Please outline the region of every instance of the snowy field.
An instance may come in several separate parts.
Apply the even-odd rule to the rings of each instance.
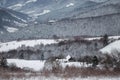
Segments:
[[[8,79],[10,80],[120,80],[120,77],[88,77],[84,78],[80,77],[68,78],[63,78],[51,76],[50,77],[46,77],[41,76],[39,77],[24,78],[19,79],[15,78]]]
[[[13,59],[7,59],[8,65],[13,64],[14,64],[18,67],[22,69],[23,69],[27,68],[31,70],[38,71],[43,70],[45,61],[35,60],[27,60]]]
[[[120,51],[120,40],[118,40],[108,45],[99,51],[102,52],[104,54],[117,55],[116,51],[117,52],[119,53]]]
[[[60,39],[56,41],[57,40],[51,39],[40,39],[36,40],[28,40],[14,41],[4,43],[0,43],[0,52],[5,52],[16,49],[24,45],[26,47],[33,47],[37,45],[43,44],[44,45],[50,44],[59,43],[60,41],[69,40],[67,39]],[[84,38],[87,40],[93,40],[98,39],[98,40],[102,38],[103,37],[94,37],[90,38]],[[120,36],[110,36],[109,39],[119,39],[120,37]]]
[[[86,40],[96,40],[97,39],[98,40],[102,38],[103,37],[95,37],[91,38],[86,38]],[[120,38],[120,36],[110,36],[107,38],[112,39],[116,39],[116,40]]]
[[[27,40],[17,41],[13,41],[4,43],[0,43],[0,52],[7,52],[7,51],[16,49],[24,45],[26,47],[30,46],[28,47],[34,47],[34,46],[43,44],[44,45],[58,43],[60,41],[62,41],[62,39],[60,39],[57,41],[53,39],[41,39],[37,40]]]
[[[12,77],[6,80],[120,80],[120,77],[116,76],[112,77],[108,76],[100,76],[94,77],[96,76],[84,77],[83,76],[81,77],[82,76],[76,77],[69,77],[71,78],[65,77],[59,77],[61,76],[58,77],[53,74],[50,74],[50,76],[44,76],[40,75],[36,76],[31,76],[29,77],[27,76],[19,78],[15,77]],[[17,65],[15,66],[22,68],[23,69],[28,68],[35,71],[41,71],[44,67],[45,61],[35,60],[27,60],[13,59],[7,59],[8,63],[9,64],[13,63]],[[83,63],[77,62],[61,62],[61,66],[64,68],[67,66],[71,67],[75,66],[73,67],[79,67],[77,68],[92,66],[90,65],[84,64],[83,66]],[[0,78],[0,80],[4,80],[2,79]],[[39,72],[38,73],[39,75]]]
[[[45,66],[45,59],[44,61],[38,60],[30,60],[16,59],[7,59],[8,65],[14,64],[18,67],[22,69],[27,69],[27,68],[33,71],[42,71]],[[66,59],[61,60],[63,61],[59,61],[60,63],[59,62],[60,65],[63,69],[67,67],[67,66],[72,67],[77,67],[78,68],[91,66],[91,64],[88,65],[84,63],[85,64],[78,62],[70,62]],[[48,67],[50,67],[49,64]],[[66,61],[68,62],[63,62]]]

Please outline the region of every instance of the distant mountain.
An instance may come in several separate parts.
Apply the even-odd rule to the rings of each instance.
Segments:
[[[99,16],[112,14],[116,13],[120,13],[120,1],[119,0],[113,1],[114,0],[110,0],[106,2],[96,6],[96,7],[93,8],[88,10],[81,13],[79,13],[73,16],[75,18],[79,18],[92,17]]]
[[[9,33],[14,33],[14,32],[19,30],[21,28],[27,26],[28,20],[31,18],[26,15],[15,11],[3,8],[0,8],[0,34]]]
[[[59,20],[63,18],[67,18],[69,17],[76,18],[80,18],[96,16],[104,15],[109,14],[118,13],[120,12],[119,8],[120,4],[120,1],[118,0],[112,1],[114,0],[50,0],[52,1],[48,0],[1,0],[0,2],[1,6],[7,8],[15,10],[21,12],[25,14],[27,14],[32,17],[36,19],[36,17],[38,21],[44,21],[55,20]]]
[[[35,18],[39,18],[38,17],[40,18],[37,20],[44,21],[44,20],[47,21],[45,20],[55,19],[59,19],[67,17],[72,16],[75,14],[82,12],[89,9],[86,8],[93,8],[98,5],[105,2],[106,0],[103,1],[103,0],[100,2],[97,1],[99,0],[50,0],[52,1],[48,0],[5,0],[1,1],[3,5],[0,6],[4,7],[18,11],[19,11],[23,13],[27,14]]]
[[[11,22],[8,23],[8,22],[1,23],[2,26],[0,30],[1,30],[0,40],[1,39],[5,41],[20,39],[24,39],[43,38],[53,38],[53,36],[57,36],[61,38],[64,37],[83,36],[83,35],[94,36],[100,36],[105,34],[112,35],[120,35],[120,0],[50,0],[52,1],[48,0],[4,0],[1,2],[1,6],[5,8],[9,8],[9,9],[5,9],[4,15],[11,16]],[[26,25],[27,20],[33,20],[31,19],[26,19],[29,17],[27,16],[32,16],[32,18],[36,21],[32,22],[29,22],[29,23],[28,27],[24,27],[24,28],[19,27],[21,29],[18,29],[18,28],[19,24],[15,25],[14,20],[18,22]],[[17,16],[17,17],[14,16],[10,14],[11,13]],[[7,32],[3,34],[3,31],[5,31]],[[7,28],[12,26],[12,30],[11,28]],[[3,17],[5,16],[1,16],[1,18]],[[15,12],[18,11],[20,12]],[[21,12],[23,13],[18,13]],[[7,25],[8,27],[6,28]]]
[[[0,35],[1,40],[2,38],[6,41],[8,40],[25,39],[34,39],[43,38],[41,39],[48,38],[46,39],[50,38],[54,38],[54,36],[56,36],[60,38],[71,38],[75,36],[100,36],[105,34],[112,35],[120,35],[120,13],[115,13],[117,14],[112,14],[101,16],[94,17],[80,18],[74,19],[68,18],[53,22],[43,23],[45,24],[38,23],[33,26],[27,27],[25,27],[22,29],[13,34],[4,34]]]

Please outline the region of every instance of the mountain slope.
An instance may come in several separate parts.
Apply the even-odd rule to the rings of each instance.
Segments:
[[[16,31],[20,28],[27,26],[27,23],[30,18],[29,16],[28,18],[28,16],[18,12],[11,10],[3,8],[0,8],[0,31],[2,35],[5,31],[6,32],[12,33]]]
[[[114,55],[118,56],[120,51],[120,46],[119,48],[120,42],[120,40],[118,40],[114,42],[101,49],[100,52],[102,52],[104,54]]]
[[[119,0],[113,1],[114,0],[109,0],[108,2],[98,5],[92,9],[91,9],[87,11],[85,11],[81,13],[74,15],[75,18],[79,18],[90,17],[99,16],[102,15],[100,16],[104,15],[108,15],[106,14],[110,15],[108,14],[120,13],[120,1]]]
[[[10,0],[3,0],[5,1],[1,1],[3,5],[1,5],[1,6],[11,9],[22,12],[31,16],[35,18],[37,18],[39,16],[41,17],[39,18],[40,20],[42,16],[43,17],[46,19],[52,18],[53,19],[55,18],[56,20],[59,16],[60,19],[65,17],[69,15],[68,14],[70,15],[68,16],[72,16],[72,15],[80,12],[86,10],[90,7],[93,8],[97,5],[101,4],[103,2],[100,2],[96,0],[97,1],[93,0],[83,0],[85,1],[81,0],[50,0],[52,1],[46,0],[26,0],[28,1],[24,0],[14,0],[8,1]],[[103,0],[104,3],[107,0]],[[69,14],[70,12],[71,14]]]
[[[46,0],[26,0],[28,1],[24,0],[2,0],[1,2],[1,6],[15,10],[29,15],[33,17],[34,18],[39,18],[36,20],[41,21],[58,20],[60,19],[69,17],[74,18],[80,18],[96,16],[105,15],[109,14],[120,13],[120,1],[118,0],[112,1],[114,0],[83,0],[85,1],[81,0],[50,0],[52,1]]]
[[[26,28],[22,29],[16,33],[9,35],[9,36],[13,36],[11,37],[7,37],[7,39],[14,39],[21,38],[21,39],[38,38],[53,38],[54,34],[55,35],[61,38],[64,37],[82,36],[86,35],[91,36],[100,36],[105,34],[112,35],[120,35],[120,14],[118,13],[114,14],[106,15],[102,16],[92,17],[85,18],[71,19],[70,18],[62,19],[62,20],[51,23],[37,24],[33,26],[29,27],[24,27]],[[4,37],[5,38],[4,41],[6,38],[3,36],[8,36],[8,35],[5,35],[1,36],[0,37]]]
[[[13,32],[15,34],[10,34],[8,33],[0,35],[0,37],[1,39],[6,41],[18,39],[45,38],[53,38],[54,34],[55,35],[61,38],[62,37],[66,37],[81,36],[85,35],[94,36],[98,36],[106,34],[111,35],[120,35],[120,30],[119,26],[120,20],[120,1],[118,0],[115,1],[111,0],[102,0],[101,2],[94,0],[70,0],[50,0],[52,1],[46,0],[27,0],[29,1],[23,0],[11,0],[11,2],[10,4],[10,0],[3,0],[6,1],[2,6],[5,7],[19,11],[27,14],[31,16],[37,20],[38,22],[33,23],[31,22],[30,26],[19,29],[20,30],[14,29],[17,27],[13,27],[16,25],[10,26],[9,24],[6,26],[12,27],[12,29],[7,27],[8,31],[3,27],[1,27],[1,31]],[[10,24],[14,24],[14,20],[10,22]],[[24,17],[22,17],[23,14],[22,15],[18,15],[18,12],[17,15],[23,18],[24,20]],[[18,20],[16,19],[20,23],[19,18]],[[22,20],[21,22],[22,22],[26,23]],[[18,8],[19,9],[14,9],[14,8]],[[17,5],[18,7],[14,6]],[[12,15],[11,15],[12,17],[14,16]],[[0,24],[3,25],[3,23]],[[7,23],[9,22],[4,22]],[[16,32],[13,31],[18,31]],[[21,4],[21,8],[20,6]],[[15,14],[16,12],[15,13],[12,14]]]

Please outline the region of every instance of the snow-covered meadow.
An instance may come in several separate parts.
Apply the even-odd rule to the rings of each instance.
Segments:
[[[116,41],[108,45],[102,49],[100,49],[100,53],[101,52],[105,54],[110,54],[113,55],[111,54],[116,55],[118,54],[114,54],[114,51],[116,51],[120,52],[120,46],[119,48],[120,44],[120,40]]]
[[[27,40],[17,41],[13,41],[4,43],[0,43],[0,52],[5,52],[16,49],[22,46],[29,47],[33,47],[37,45],[42,45],[40,44],[47,45],[57,43],[60,41],[62,41],[62,39],[57,40],[57,41],[53,39],[39,39],[37,40]]]
[[[16,49],[23,45],[27,47],[27,46],[30,47],[34,47],[36,45],[42,45],[40,44],[46,45],[55,44],[61,42],[59,41],[63,41],[63,39],[56,40],[50,39],[52,40],[47,40],[42,39],[38,40],[32,40],[16,41],[8,42],[4,43],[0,43],[0,52],[7,52],[7,51]],[[116,76],[115,77],[103,76],[84,77],[80,75],[81,76],[69,78],[63,77],[59,77],[52,74],[51,75],[47,77],[40,75],[38,76],[24,77],[20,79],[15,77],[13,77],[10,79],[8,80],[57,80],[55,79],[60,80],[81,80],[79,79],[84,80],[120,80],[120,77]],[[46,61],[48,60],[32,60],[16,59],[7,59],[8,65],[9,67],[12,64],[16,65],[16,67],[26,70],[29,70],[34,71],[39,73],[40,72],[44,70],[47,65],[46,66]],[[68,60],[72,57],[69,55],[64,59],[56,59],[56,61],[59,61],[60,68],[61,66],[63,70],[67,68],[72,68],[70,67],[78,69],[85,68],[92,67],[92,64],[87,64],[86,62],[82,63],[84,62],[76,62],[78,61],[71,62]],[[111,43],[105,47],[98,50],[99,51],[104,54],[105,53],[109,53],[110,56],[113,50],[117,50],[119,53],[120,49],[119,47],[120,43],[120,40],[116,40],[120,38],[119,36],[112,36],[108,38],[111,39],[115,39],[116,41]],[[97,40],[101,39],[101,37],[98,37],[94,38],[88,38],[84,39],[90,41],[94,40],[98,39]],[[100,65],[96,66],[101,69],[102,69],[102,66]],[[47,68],[50,68],[50,66],[49,64]]]
[[[16,67],[23,69],[27,69],[27,68],[33,71],[42,71],[45,67],[46,66],[48,65],[45,65],[46,60],[30,60],[16,59],[7,59],[8,65],[8,66],[12,64],[16,65]],[[69,59],[72,58],[68,55],[65,59],[56,59],[56,61],[58,61],[60,66],[63,68],[66,68],[67,66],[70,67],[77,67],[79,68],[84,67],[88,67],[92,65],[90,63],[89,65],[78,62],[69,62]],[[49,67],[48,68],[51,66],[49,65],[48,64]]]

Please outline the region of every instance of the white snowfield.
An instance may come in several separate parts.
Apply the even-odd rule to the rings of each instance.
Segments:
[[[5,27],[6,29],[9,33],[13,33],[17,31],[18,31],[18,29],[13,27]]]
[[[43,70],[45,61],[35,60],[27,60],[13,59],[7,59],[8,65],[13,64],[14,64],[18,67],[22,69],[27,69],[27,68],[34,71],[38,71]]]
[[[91,38],[86,38],[86,40],[96,40],[97,39],[98,40],[102,38],[103,37],[95,37]],[[110,36],[107,38],[112,39],[119,39],[120,37],[120,36]]]
[[[27,4],[33,2],[37,2],[37,0],[27,0],[27,2],[24,2]]]
[[[89,0],[91,1],[101,3],[99,2],[104,2],[108,0]]]
[[[74,6],[74,3],[69,3],[69,4],[65,6],[68,7]]]
[[[118,40],[112,43],[100,50],[100,52],[103,52],[101,53],[106,54],[117,55],[116,51],[119,52],[120,52],[120,40]]]
[[[66,78],[56,77],[52,75],[48,77],[42,76],[36,76],[34,77],[20,78],[21,79],[12,77],[12,79],[11,79],[9,80],[13,80],[13,79],[14,78],[14,80],[66,80],[66,79],[69,80],[120,80],[120,77],[108,77],[104,76],[98,77],[83,77],[79,76],[79,77]],[[27,60],[13,59],[7,59],[9,65],[14,63],[15,65],[16,63],[16,66],[21,68],[24,69],[29,69],[35,71],[39,71],[43,70],[43,69],[45,65],[44,66],[45,62],[46,61],[34,60]],[[65,63],[64,62],[60,62],[62,67],[65,68],[67,66],[83,67],[87,67],[92,65],[89,65],[77,62],[69,62],[69,61]],[[68,57],[69,59],[69,55],[66,57],[66,61]]]
[[[15,59],[7,59],[8,65],[13,64],[14,64],[18,67],[22,69],[27,68],[34,71],[39,71],[43,70],[44,67],[48,65],[45,65],[45,61],[46,63],[45,59],[44,61],[38,60],[29,60]],[[83,66],[83,63],[77,62],[69,62],[69,60],[71,57],[69,54],[68,57],[67,55],[65,59],[62,59],[66,61],[65,62],[58,59],[55,60],[60,62],[59,63],[62,68],[66,68],[67,66],[72,67],[87,67],[91,65],[84,64]],[[49,64],[49,66],[50,66],[50,65]]]
[[[29,69],[35,71],[39,71],[43,70],[44,66],[45,67],[44,63],[45,65],[45,59],[44,61],[38,60],[30,60],[16,59],[7,59],[8,65],[15,64],[17,68],[18,67],[22,69]],[[72,67],[78,67],[78,68],[91,66],[91,64],[88,65],[86,64],[83,65],[83,63],[77,62],[71,62],[67,61],[69,62],[60,62],[60,66],[63,68],[66,68],[67,66]]]
[[[21,8],[23,5],[21,4],[16,4],[12,6],[7,7],[10,9],[16,10]]]
[[[26,47],[33,47],[37,45],[43,44],[44,45],[56,43],[60,42],[58,41],[69,40],[67,39],[60,39],[57,41],[53,39],[39,39],[37,40],[27,40],[17,41],[13,41],[4,43],[0,43],[0,52],[5,52],[16,49],[24,45]],[[91,38],[84,38],[87,40],[93,40],[103,38],[101,37],[95,37]],[[120,37],[120,36],[110,36],[109,39],[119,39]]]
[[[52,76],[47,77],[43,76],[38,76],[40,77],[36,77],[22,78],[19,79],[17,78],[8,79],[11,80],[120,80],[120,77],[109,77],[107,76],[103,77],[105,76],[97,77],[83,77],[79,76],[79,77],[65,78],[58,77]]]
[[[44,15],[51,12],[51,10],[46,10],[48,9],[44,10],[43,11],[43,12],[35,14],[34,15],[35,18],[41,15]]]
[[[22,46],[29,47],[34,47],[34,46],[43,44],[44,45],[50,44],[57,43],[60,41],[62,41],[62,39],[60,39],[57,41],[53,39],[40,39],[38,40],[29,40],[17,41],[13,41],[4,43],[0,43],[0,52],[5,52],[16,49]]]

